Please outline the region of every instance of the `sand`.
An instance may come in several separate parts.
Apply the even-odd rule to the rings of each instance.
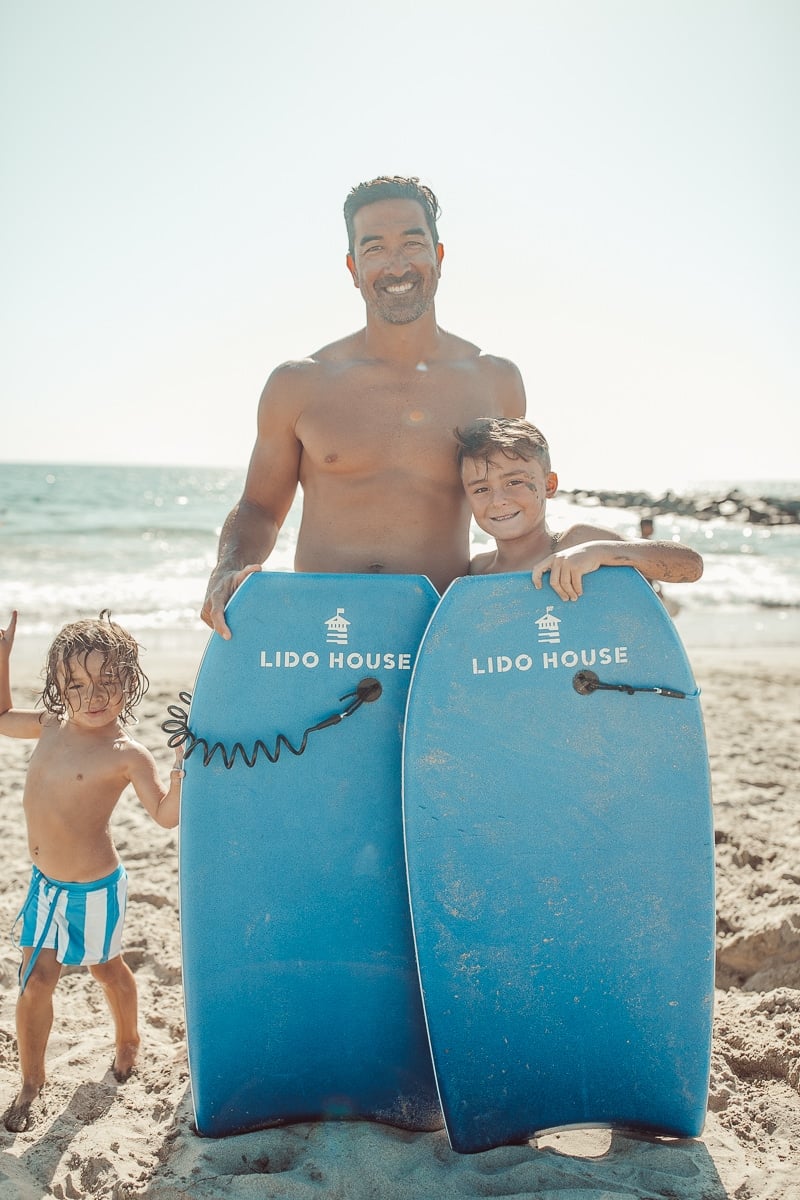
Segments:
[[[138,982],[143,1046],[138,1073],[120,1086],[110,1071],[113,1052],[111,1025],[100,990],[84,969],[65,969],[55,995],[55,1020],[48,1051],[48,1078],[35,1128],[15,1136],[0,1128],[0,1200],[39,1200],[43,1197],[174,1200],[221,1198],[449,1200],[456,1197],[536,1197],[540,1200],[619,1200],[623,1197],[679,1197],[683,1200],[795,1200],[800,1197],[800,803],[797,784],[800,761],[800,650],[688,648],[703,695],[714,791],[717,853],[718,937],[715,1035],[708,1119],[698,1140],[649,1139],[603,1130],[567,1132],[469,1157],[452,1153],[444,1133],[418,1135],[366,1123],[315,1123],[218,1140],[199,1139],[193,1132],[183,1019],[178,911],[178,834],[159,829],[126,792],[115,815],[115,837],[131,878],[125,954]],[[23,896],[29,873],[20,799],[30,744],[0,741],[0,925],[9,929]],[[159,726],[180,689],[192,686],[198,640],[176,653],[163,645],[151,651],[146,665],[154,684],[141,708],[139,734],[167,770],[171,758]],[[17,953],[7,940],[0,951],[0,1108],[10,1104],[19,1085],[14,1019]],[[17,703],[30,703],[31,692],[21,685],[32,659],[22,649],[14,661]]]

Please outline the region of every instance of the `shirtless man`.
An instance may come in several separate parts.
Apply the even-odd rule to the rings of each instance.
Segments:
[[[230,637],[223,610],[232,593],[270,555],[299,485],[303,488],[303,510],[294,569],[307,572],[425,574],[440,592],[456,577],[468,573],[470,511],[453,455],[453,429],[479,416],[523,416],[526,407],[520,372],[511,362],[482,353],[478,347],[438,327],[434,305],[444,254],[436,226],[439,205],[433,193],[415,179],[393,177],[360,184],[346,197],[345,216],[349,239],[347,268],[366,305],[366,327],[302,360],[277,366],[268,380],[259,402],[257,434],[242,497],[225,522],[201,616],[222,637]]]

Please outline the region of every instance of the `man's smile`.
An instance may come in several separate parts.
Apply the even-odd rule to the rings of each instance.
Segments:
[[[413,289],[417,281],[416,277],[408,278],[390,282],[385,282],[381,285],[383,290],[390,295],[404,295]]]

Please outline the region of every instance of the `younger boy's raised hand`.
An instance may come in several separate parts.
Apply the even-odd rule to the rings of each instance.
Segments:
[[[13,646],[17,620],[17,611],[13,610],[8,625],[4,628],[0,628],[0,720],[2,724],[1,733],[11,736],[29,736],[25,733],[21,734],[16,733],[17,718],[12,711],[13,701],[10,677],[10,657]]]
[[[8,626],[4,629],[0,629],[0,655],[3,655],[5,661],[7,662],[13,647],[18,614],[16,610],[12,611]]]

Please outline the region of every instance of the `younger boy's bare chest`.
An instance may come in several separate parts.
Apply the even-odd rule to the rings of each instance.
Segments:
[[[87,804],[100,820],[107,819],[127,781],[118,741],[113,740],[93,742],[90,738],[84,746],[58,731],[42,735],[32,756],[26,781],[25,798],[26,809],[44,806],[53,813],[81,812]]]

